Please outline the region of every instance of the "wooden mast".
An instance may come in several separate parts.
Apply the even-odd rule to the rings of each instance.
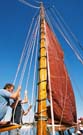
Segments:
[[[40,10],[40,52],[39,67],[39,76],[38,91],[38,116],[37,131],[37,135],[47,135],[47,115],[46,102],[47,96],[46,92],[47,84],[47,61],[46,52],[46,48],[45,33],[45,19],[44,10],[43,3],[41,3]]]

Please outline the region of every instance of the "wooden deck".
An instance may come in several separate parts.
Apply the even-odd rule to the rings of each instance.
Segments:
[[[21,128],[21,125],[15,124],[7,124],[9,125],[0,126],[0,132],[3,132],[12,130],[17,128]]]

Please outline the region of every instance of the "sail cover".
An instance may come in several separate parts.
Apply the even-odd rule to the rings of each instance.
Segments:
[[[51,88],[52,94],[53,108],[54,116],[54,120],[56,120],[60,122],[61,125],[63,123],[71,125],[77,121],[76,109],[75,100],[75,99],[72,87],[69,76],[68,75],[64,62],[64,54],[62,49],[56,37],[49,26],[47,22],[45,22],[46,28],[46,42],[48,54],[47,61],[48,59],[49,71],[48,71],[50,74],[50,80],[48,76],[48,83],[50,83],[50,88],[49,85],[48,84],[47,95],[49,102],[50,100],[50,90]],[[50,113],[48,113],[49,117],[51,117]]]

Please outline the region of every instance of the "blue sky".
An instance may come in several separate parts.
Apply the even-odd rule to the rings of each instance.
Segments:
[[[0,0],[0,88],[2,88],[6,82],[13,82],[16,71],[21,54],[24,44],[29,27],[33,16],[37,9],[34,9],[27,6],[21,3],[17,0]],[[47,6],[54,4],[61,14],[69,27],[70,27],[72,31],[76,36],[82,45],[83,45],[83,0],[43,0],[45,7],[49,7]],[[66,46],[65,42],[61,39],[60,38],[60,43],[61,43],[65,52],[64,51],[65,57],[66,65],[70,74],[74,78],[76,83],[80,89],[80,91],[77,90],[77,88],[74,83],[72,84],[74,88],[74,93],[75,91],[77,105],[78,113],[78,117],[81,116],[83,116],[83,67],[72,52],[70,48],[68,47],[64,47]],[[32,4],[38,5],[34,0],[30,3]],[[30,0],[26,0],[28,1],[30,2]],[[71,76],[71,80],[73,80],[72,78]],[[81,92],[81,97],[80,95]]]

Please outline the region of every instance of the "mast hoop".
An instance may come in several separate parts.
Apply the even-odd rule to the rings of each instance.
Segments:
[[[40,121],[38,120],[47,121],[48,119],[48,117],[46,116],[38,116],[37,120]]]
[[[39,60],[43,57],[47,58],[46,54],[45,56],[42,56],[38,57],[38,61]]]
[[[45,80],[38,82],[38,86],[40,83],[46,82],[48,80]]]
[[[43,99],[38,99],[35,101],[40,102],[46,100],[46,98],[41,98]],[[47,109],[46,108],[46,110],[47,110]],[[40,112],[39,111],[39,113],[40,113]]]

